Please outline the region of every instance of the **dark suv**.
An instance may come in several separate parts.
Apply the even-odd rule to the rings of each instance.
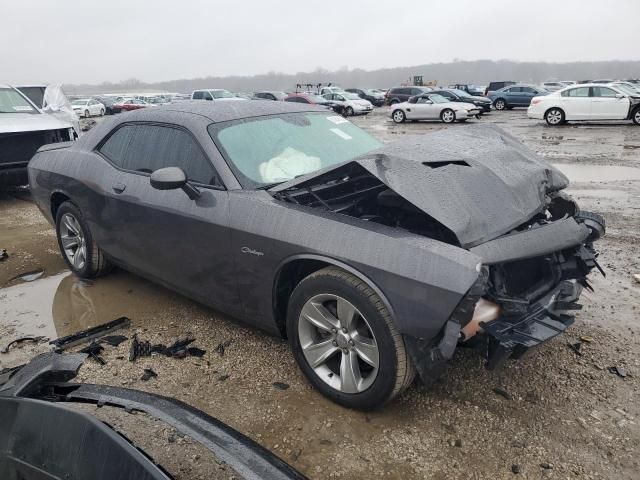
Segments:
[[[431,91],[432,89],[428,87],[412,87],[395,87],[390,89],[385,95],[385,104],[390,105],[406,101],[410,98],[414,96],[423,94]]]
[[[488,86],[486,88],[484,94],[484,96],[488,96],[490,92],[494,92],[508,86],[514,85],[517,83],[514,81],[496,81],[494,82],[490,82]]]
[[[375,106],[379,107],[385,104],[385,98],[383,94],[374,91],[370,89],[348,88],[345,91],[356,94],[361,98],[370,102]]]

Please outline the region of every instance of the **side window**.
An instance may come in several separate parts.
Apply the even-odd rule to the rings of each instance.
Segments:
[[[609,88],[603,87],[592,87],[594,97],[615,97],[616,93],[618,93]]]
[[[201,97],[205,100],[213,100],[213,98],[210,92],[204,91],[206,92],[202,92],[203,96]]]
[[[456,98],[451,92],[441,91],[443,92],[439,92],[439,94],[448,99],[453,100]]]
[[[563,92],[564,96],[573,97],[589,97],[589,87],[579,87],[581,88],[576,88],[568,90],[567,92]]]
[[[522,92],[527,93],[532,93],[534,94],[538,92],[532,88],[528,87],[521,87]]]
[[[507,90],[507,91],[511,93],[521,93],[523,91],[523,87],[512,87]]]
[[[425,93],[420,89],[416,88],[412,88],[414,89],[411,89],[411,94],[414,95],[419,95],[423,93]]]
[[[193,93],[193,99],[203,99],[203,92],[199,91]]]
[[[172,166],[180,167],[185,173],[188,179],[195,182],[210,185],[219,185],[214,169],[193,138],[185,131],[170,126],[143,125],[126,125],[115,131],[99,149],[102,154],[118,166],[126,170],[149,173],[161,168]]]

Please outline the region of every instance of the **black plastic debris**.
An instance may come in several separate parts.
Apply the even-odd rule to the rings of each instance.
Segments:
[[[10,257],[9,256],[6,249],[0,249],[0,261],[3,261]]]
[[[222,374],[224,375],[221,375],[216,379],[220,382],[225,381],[231,376],[227,374]]]
[[[129,361],[133,361],[139,357],[143,357],[150,356],[154,353],[160,354],[174,358],[184,358],[188,356],[202,357],[207,351],[194,347],[189,347],[190,344],[195,341],[194,337],[188,335],[177,340],[169,346],[161,344],[152,344],[148,341],[138,339],[137,334],[133,336],[132,343],[130,348]]]
[[[145,368],[143,374],[141,378],[142,381],[147,381],[151,379],[152,378],[158,377],[157,373],[152,369],[150,368]]]
[[[231,340],[227,340],[217,345],[216,349],[215,347],[215,351],[221,356],[223,356],[225,352],[226,347],[228,347],[231,345],[232,341]]]
[[[504,389],[500,387],[495,387],[494,389],[493,387],[493,392],[502,397],[508,400],[511,400],[512,398],[511,394]]]
[[[578,343],[569,343],[567,344],[570,349],[576,354],[579,356],[582,356],[581,348],[582,344],[581,342],[576,342]]]
[[[200,358],[203,357],[206,352],[207,351],[196,347],[189,347],[187,350],[188,355]]]
[[[92,341],[89,345],[80,350],[80,353],[84,353],[88,354],[89,358],[93,359],[101,365],[105,365],[106,363],[100,355],[104,349],[98,342]]]
[[[521,469],[520,465],[516,464],[513,464],[511,467],[511,469],[512,473],[517,474],[521,473]]]
[[[289,388],[290,386],[289,384],[281,382],[274,382],[273,385],[276,388],[280,390],[285,390]]]
[[[129,338],[123,335],[109,335],[104,337],[100,338],[100,343],[105,343],[115,347],[122,343],[128,339]]]
[[[25,336],[12,341],[5,347],[0,350],[0,353],[4,354],[8,352],[13,346],[26,342],[40,343],[49,340],[49,338],[44,336]]]
[[[129,318],[125,317],[121,317],[110,322],[100,325],[63,337],[53,340],[49,343],[55,346],[57,351],[61,351],[81,343],[101,337],[117,329],[128,327],[131,322]]]
[[[616,366],[612,366],[608,368],[608,371],[613,374],[615,374],[622,378],[624,378],[628,375],[625,369],[621,367]]]

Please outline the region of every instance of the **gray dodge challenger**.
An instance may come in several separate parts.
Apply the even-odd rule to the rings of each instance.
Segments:
[[[604,234],[604,220],[597,214],[583,211],[563,192],[568,178],[500,129],[483,126],[453,128],[384,145],[344,118],[309,105],[277,102],[183,102],[129,113],[101,123],[78,141],[43,146],[28,164],[30,187],[40,210],[55,227],[60,249],[69,268],[80,277],[97,277],[117,266],[159,283],[244,322],[287,338],[300,368],[315,388],[336,402],[352,408],[369,409],[385,404],[405,389],[417,374],[427,385],[439,377],[459,344],[472,343],[481,348],[491,369],[562,333],[574,320],[570,312],[581,307],[576,302],[591,270],[599,267],[592,243]]]

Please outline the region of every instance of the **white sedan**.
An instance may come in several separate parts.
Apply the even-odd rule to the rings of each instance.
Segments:
[[[83,117],[87,118],[91,116],[103,116],[106,110],[105,106],[101,103],[94,99],[78,99],[71,102],[72,108],[79,117]]]
[[[481,110],[474,104],[462,102],[451,102],[444,97],[438,94],[425,94],[412,97],[407,101],[393,105],[391,116],[392,120],[396,123],[402,123],[406,120],[440,120],[445,123],[452,123],[456,121],[463,122],[473,117],[479,118]]]
[[[631,119],[635,124],[640,125],[640,93],[629,87],[623,85],[603,84],[580,84],[568,87],[541,97],[534,97],[527,112],[529,118],[544,120],[551,126],[559,125],[571,121],[627,120]]]
[[[357,94],[342,91],[340,92],[328,93],[322,96],[324,99],[341,106],[344,116],[348,116],[362,114],[366,115],[372,111],[373,107],[372,103],[367,100],[361,99]]]

